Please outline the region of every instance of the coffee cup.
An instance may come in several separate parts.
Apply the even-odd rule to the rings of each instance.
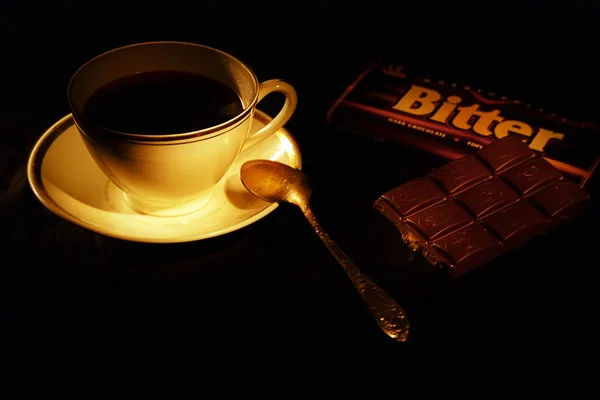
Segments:
[[[68,99],[74,121],[91,157],[112,183],[121,190],[128,205],[139,213],[166,217],[186,214],[202,208],[210,199],[212,189],[225,175],[239,154],[280,129],[294,113],[298,101],[294,88],[283,80],[275,79],[260,82],[250,67],[236,58],[220,50],[199,44],[179,42],[148,42],[121,47],[97,56],[78,69],[71,79],[68,88]],[[251,129],[256,106],[267,94],[278,92],[285,94],[285,102],[277,115],[261,129]]]

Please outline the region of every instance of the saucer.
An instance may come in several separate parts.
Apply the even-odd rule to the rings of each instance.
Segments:
[[[218,236],[237,230],[261,219],[277,208],[278,204],[264,202],[248,192],[241,183],[239,173],[242,163],[252,159],[268,159],[281,162],[296,168],[301,168],[301,156],[296,142],[287,130],[282,128],[262,141],[240,154],[228,172],[216,186],[208,204],[193,213],[174,217],[159,217],[141,214],[129,207],[124,199],[122,191],[112,184],[95,163],[87,151],[70,114],[57,122],[44,133],[34,147],[29,159],[27,172],[30,185],[34,193],[44,206],[57,215],[79,226],[104,235],[131,241],[155,243],[172,243],[194,241]],[[271,117],[256,109],[252,129],[257,130],[270,121]]]

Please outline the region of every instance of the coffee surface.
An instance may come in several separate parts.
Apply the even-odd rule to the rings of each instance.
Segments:
[[[104,85],[91,96],[84,106],[84,114],[85,118],[105,128],[125,133],[140,134],[165,135],[190,132],[211,127],[232,119],[243,111],[243,105],[237,93],[226,85],[211,78],[196,73],[177,71],[157,71],[153,72],[145,72],[123,77]]]

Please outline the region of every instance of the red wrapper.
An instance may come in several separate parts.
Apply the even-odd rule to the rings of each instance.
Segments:
[[[534,151],[543,157],[559,170],[583,185],[592,177],[600,159],[600,126],[594,123],[572,120],[543,110],[525,102],[511,99],[492,92],[482,90],[444,78],[421,76],[402,64],[385,59],[373,63],[352,83],[333,105],[327,116],[328,123],[343,131],[365,136],[378,141],[390,141],[413,147],[449,160],[455,160],[470,154],[499,139],[513,135],[518,137]]]

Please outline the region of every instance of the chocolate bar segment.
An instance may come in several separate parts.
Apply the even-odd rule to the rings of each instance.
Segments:
[[[479,218],[494,211],[513,203],[519,200],[519,195],[498,177],[492,178],[456,195],[456,199],[460,201],[474,216]]]
[[[445,265],[452,276],[457,277],[483,265],[504,253],[523,245],[532,238],[585,213],[591,204],[591,199],[583,189],[567,178],[541,157],[530,150],[514,137],[507,137],[489,145],[483,150],[472,156],[450,163],[431,173],[428,177],[416,179],[386,193],[375,202],[374,207],[400,230],[403,239],[411,248],[420,251],[431,263]]]
[[[555,219],[573,219],[583,214],[587,208],[587,194],[580,189],[576,184],[571,181],[564,179],[551,184],[530,196],[529,201],[537,206],[545,213],[548,218]]]
[[[427,240],[432,240],[442,236],[449,231],[455,230],[471,222],[472,218],[461,206],[451,199],[448,199],[443,202],[432,206],[410,216],[405,219],[406,223],[410,226],[412,231]]]
[[[406,216],[445,199],[446,193],[434,182],[427,178],[420,178],[404,184],[385,194],[384,198],[391,202],[394,206],[396,211],[402,216]]]
[[[436,170],[431,172],[429,176],[441,184],[448,192],[453,193],[463,190],[484,180],[489,178],[490,174],[490,170],[480,160],[475,157],[466,157],[450,163]]]
[[[525,160],[533,157],[534,153],[521,140],[503,140],[505,141],[500,141],[494,146],[487,146],[478,152],[478,157],[488,164],[493,171],[499,173]]]
[[[471,224],[453,232],[437,240],[432,243],[433,248],[444,255],[449,259],[446,263],[450,265],[461,265],[461,273],[465,273],[493,259],[500,250],[501,242],[495,237],[478,222],[473,222]]]
[[[561,178],[560,172],[553,167],[546,161],[540,157],[536,157],[515,166],[502,174],[501,177],[509,182],[522,194],[526,195],[546,186],[552,181],[556,181]]]
[[[483,225],[491,231],[495,233],[506,246],[514,248],[524,243],[539,232],[543,232],[547,229],[548,221],[538,210],[526,201],[519,201],[482,219]]]

